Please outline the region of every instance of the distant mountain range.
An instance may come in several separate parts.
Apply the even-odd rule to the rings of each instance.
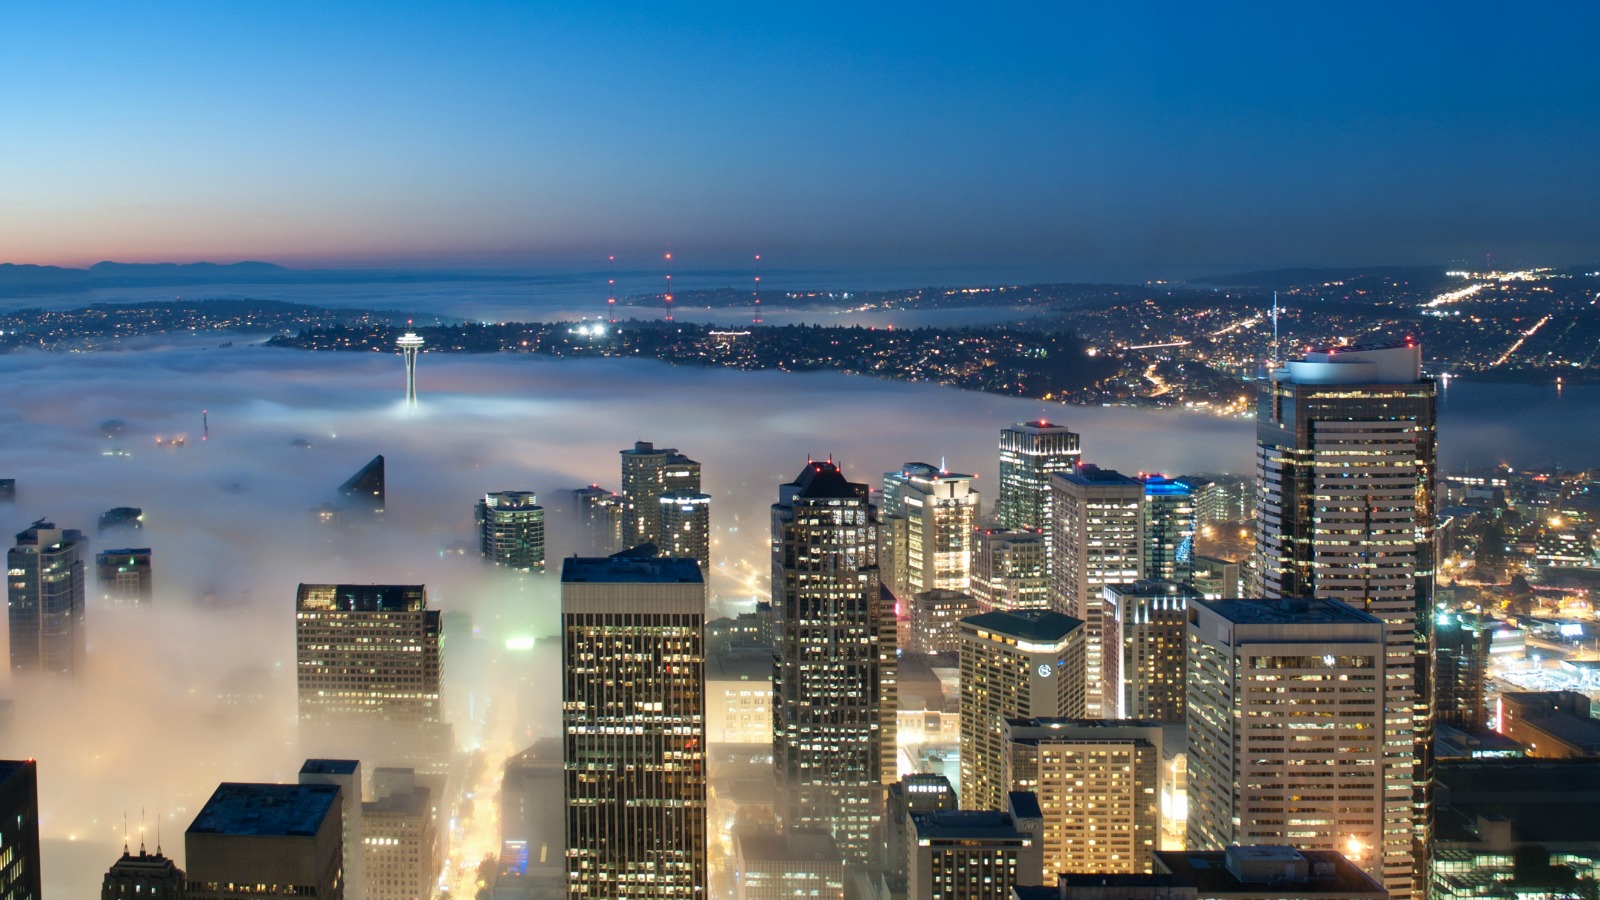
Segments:
[[[522,276],[428,271],[338,270],[292,269],[268,262],[248,261],[230,264],[202,263],[180,264],[171,263],[135,264],[109,262],[97,263],[85,269],[0,263],[0,298],[10,298],[91,291],[99,289],[134,286],[144,287],[231,284],[285,284],[415,283],[446,280],[457,281],[488,281],[525,280]]]

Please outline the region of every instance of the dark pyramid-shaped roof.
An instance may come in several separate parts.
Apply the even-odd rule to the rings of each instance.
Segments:
[[[810,461],[793,483],[798,489],[796,497],[811,499],[867,499],[869,492],[867,484],[849,482],[843,475],[841,470],[831,461]]]
[[[377,512],[381,512],[385,504],[385,461],[380,453],[339,487],[340,495],[361,506],[368,507]]]

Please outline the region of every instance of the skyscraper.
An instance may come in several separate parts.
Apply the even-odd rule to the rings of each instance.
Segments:
[[[338,492],[350,508],[380,517],[384,512],[386,500],[385,458],[381,454],[376,456],[341,485]]]
[[[159,847],[154,854],[148,853],[142,842],[138,854],[132,854],[126,846],[122,855],[110,868],[102,881],[101,900],[184,900],[186,893],[186,881],[184,873],[171,858],[166,857]],[[0,897],[11,897],[0,889]]]
[[[224,783],[219,786],[188,828],[185,837],[189,900],[244,900],[261,895],[290,896],[312,900],[344,900],[341,787],[330,784],[268,784]]]
[[[709,578],[710,536],[710,495],[691,491],[670,491],[662,493],[659,499],[661,530],[658,548],[663,556],[693,559],[700,565],[703,575]]]
[[[907,863],[907,900],[1011,900],[1015,886],[1039,884],[1042,880],[1041,820],[1036,796],[1026,793],[1009,794],[1004,810],[980,811],[930,811],[909,813],[910,833]]]
[[[1049,572],[1047,562],[1046,541],[1042,533],[1029,531],[1001,531],[982,529],[976,532],[971,591],[981,612],[1035,608],[1049,608]]]
[[[679,491],[701,492],[701,465],[672,448],[655,448],[651,442],[638,441],[633,448],[620,451],[621,463],[621,493],[626,502],[623,526],[623,549],[645,543],[661,546],[660,497],[663,493]]]
[[[402,768],[378,768],[373,775],[374,800],[361,804],[361,845],[345,857],[360,853],[366,882],[364,895],[369,900],[414,900],[434,894],[443,860],[435,813],[439,801],[427,785],[419,784],[414,770]]]
[[[981,496],[972,488],[973,476],[946,472],[926,463],[912,462],[893,472],[885,473],[883,498],[880,512],[881,566],[886,572],[885,580],[898,600],[904,603],[920,592],[937,590],[968,591],[970,587],[973,535]]]
[[[1000,528],[1010,530],[1048,530],[1050,524],[1049,503],[1049,478],[1052,473],[1071,471],[1077,464],[1081,455],[1079,435],[1062,426],[1041,420],[1013,425],[1002,430],[999,445],[1000,490],[995,512],[995,519]]]
[[[772,508],[772,585],[775,655],[773,726],[778,815],[785,829],[831,830],[847,860],[864,864],[880,854],[884,785],[896,781],[895,620],[888,593],[880,589],[877,561],[878,519],[866,484],[849,482],[833,462],[811,461],[793,481],[780,487],[779,500]]]
[[[1167,581],[1143,580],[1130,583],[1107,585],[1102,589],[1104,653],[1102,672],[1105,715],[1110,718],[1183,722],[1185,715],[1186,636],[1189,602],[1201,596],[1189,586]]]
[[[108,549],[96,554],[97,580],[102,586],[104,596],[115,604],[144,605],[152,602],[153,588],[151,561],[151,550],[147,548],[128,548],[124,549]]]
[[[313,750],[345,752],[380,747],[432,771],[447,762],[451,733],[442,720],[441,701],[443,635],[439,611],[429,609],[423,585],[359,585],[301,584],[298,589],[296,620],[298,702],[303,738]]]
[[[1389,648],[1385,669],[1389,716],[1384,761],[1386,796],[1385,885],[1397,900],[1410,896],[1408,881],[1427,882],[1432,712],[1431,661],[1436,385],[1421,376],[1421,349],[1410,344],[1316,350],[1275,370],[1258,391],[1257,438],[1258,523],[1253,578],[1263,598],[1319,596],[1341,601],[1383,619]]]
[[[627,505],[626,498],[593,484],[573,491],[578,518],[588,537],[589,552],[578,555],[608,555],[623,549],[622,544]]]
[[[1004,725],[1008,717],[1082,717],[1085,704],[1083,622],[1049,610],[995,611],[961,620],[960,729],[961,798],[963,809],[994,810],[1004,804],[1007,788],[1003,780],[1005,752]]]
[[[7,900],[40,900],[42,895],[40,861],[39,812],[36,763],[32,760],[20,761],[0,761],[0,898]]]
[[[366,900],[367,877],[364,863],[362,815],[363,803],[363,781],[360,761],[348,759],[306,759],[299,771],[298,784],[331,784],[340,788],[344,889],[345,900]]]
[[[1194,542],[1198,525],[1192,485],[1185,479],[1173,479],[1160,475],[1147,474],[1137,477],[1145,489],[1144,573],[1147,578],[1187,584],[1193,577]]]
[[[1161,725],[1147,721],[1069,719],[1065,718],[1010,718],[1004,725],[1006,790],[1032,792],[1039,798],[1046,879],[1073,873],[1151,873],[1153,853],[1157,849],[1161,823],[1160,798],[1164,735]]]
[[[1477,731],[1487,727],[1485,692],[1494,622],[1459,614],[1441,615],[1436,620],[1435,634],[1436,642],[1434,682],[1437,723],[1468,731]]]
[[[40,519],[17,535],[17,545],[8,552],[8,589],[10,656],[12,672],[45,672],[74,675],[83,670],[86,655],[84,538],[80,531],[57,529],[53,523]]]
[[[1142,577],[1144,540],[1144,487],[1136,481],[1112,470],[1086,465],[1073,472],[1053,474],[1050,479],[1052,524],[1051,583],[1053,608],[1084,622],[1087,695],[1087,718],[1104,718],[1102,695],[1102,589],[1104,585],[1135,581]]]
[[[545,511],[538,503],[536,493],[529,491],[500,491],[486,494],[477,504],[476,512],[480,533],[480,553],[483,558],[497,565],[521,571],[541,573],[545,571]]]
[[[1338,850],[1376,878],[1389,869],[1385,837],[1409,839],[1409,827],[1395,835],[1388,826],[1384,768],[1385,688],[1383,671],[1385,630],[1381,620],[1335,600],[1192,600],[1189,607],[1188,752],[1188,850],[1221,850],[1231,844],[1287,844],[1308,849]],[[1409,890],[1411,874],[1407,868],[1397,880]]]
[[[607,558],[568,557],[563,563],[561,594],[564,686],[562,696],[569,898],[705,898],[707,887],[707,810],[704,636],[706,594],[700,569],[693,560],[637,556],[626,552]]]

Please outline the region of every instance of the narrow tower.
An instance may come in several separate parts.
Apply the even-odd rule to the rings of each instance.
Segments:
[[[400,349],[405,362],[407,376],[406,381],[407,388],[406,397],[408,406],[415,407],[417,400],[415,381],[415,372],[417,355],[425,340],[418,334],[409,331],[396,340],[397,345]]]

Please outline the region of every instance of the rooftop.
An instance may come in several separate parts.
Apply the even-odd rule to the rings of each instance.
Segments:
[[[747,831],[738,833],[739,854],[746,861],[774,862],[779,861],[807,861],[843,864],[843,857],[832,837],[825,833],[804,831],[780,835],[754,831]]]
[[[996,840],[1019,839],[1023,837],[1009,814],[995,811],[948,810],[909,813],[918,839]]]
[[[1381,624],[1381,620],[1338,601],[1323,599],[1295,599],[1274,600],[1256,599],[1195,600],[1193,604],[1210,609],[1218,615],[1236,624]]]
[[[1106,585],[1104,589],[1112,591],[1121,596],[1181,596],[1187,598],[1201,598],[1201,594],[1188,585],[1175,582],[1156,579],[1142,579],[1132,582]]]
[[[1063,639],[1084,624],[1081,620],[1049,610],[1028,609],[1007,611],[999,610],[963,618],[960,624],[1022,640],[1045,642],[1055,642]]]
[[[1139,482],[1112,469],[1103,469],[1095,465],[1085,464],[1072,471],[1054,473],[1053,477],[1062,479],[1070,483],[1085,486],[1123,486],[1142,487]]]
[[[330,784],[293,784],[221,783],[187,830],[188,834],[216,834],[262,836],[314,836],[339,799],[341,788]]]
[[[361,612],[412,612],[427,609],[425,585],[401,585],[309,584],[301,583],[298,590],[297,610],[335,610]]]
[[[602,583],[607,584],[638,583],[676,584],[681,583],[703,583],[703,578],[698,563],[693,559],[629,556],[620,554],[610,557],[568,557],[563,560],[561,583]]]
[[[1235,847],[1222,851],[1158,851],[1153,854],[1158,868],[1164,868],[1183,883],[1195,885],[1203,896],[1214,896],[1218,893],[1257,893],[1272,892],[1274,896],[1288,896],[1282,881],[1243,881],[1230,870],[1229,853],[1241,857],[1240,862],[1254,870],[1282,873],[1289,863],[1303,861],[1307,876],[1302,880],[1296,877],[1292,896],[1303,897],[1325,894],[1341,897],[1364,894],[1386,896],[1384,888],[1364,872],[1335,851],[1297,850],[1287,847]]]
[[[834,462],[811,460],[791,484],[796,490],[795,497],[807,499],[840,499],[867,500],[869,493],[868,485],[848,481]]]
[[[328,759],[307,759],[300,770],[300,774],[339,775],[351,775],[356,772],[360,764],[358,760]]]

